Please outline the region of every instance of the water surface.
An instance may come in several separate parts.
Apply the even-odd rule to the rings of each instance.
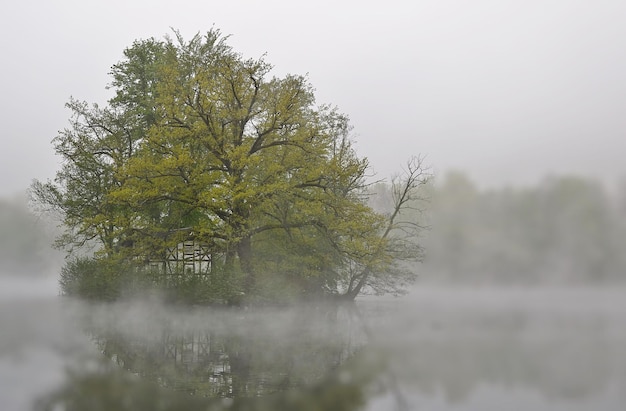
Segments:
[[[27,281],[3,281],[0,294],[0,409],[9,410],[43,409],[85,397],[105,403],[122,397],[137,410],[141,404],[169,404],[171,410],[182,404],[188,409],[299,409],[305,404],[313,409],[497,410],[622,410],[626,404],[626,323],[625,290],[618,288],[463,288],[417,287],[407,298],[362,297],[354,307],[312,303],[302,307],[231,310],[202,307],[188,308],[163,306],[157,299],[94,306],[58,297],[53,286]]]

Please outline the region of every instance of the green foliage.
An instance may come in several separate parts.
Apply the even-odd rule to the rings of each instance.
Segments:
[[[241,274],[226,271],[222,269],[215,269],[209,275],[191,274],[181,270],[164,274],[162,270],[152,267],[145,267],[136,263],[108,258],[76,257],[69,260],[62,268],[59,284],[64,295],[90,300],[105,301],[113,301],[122,298],[133,298],[150,294],[155,294],[166,302],[192,304],[213,304],[236,303],[239,297],[240,282]]]
[[[98,300],[111,301],[119,298],[122,292],[122,285],[126,272],[125,267],[102,260],[84,257],[78,257],[67,262],[61,271],[60,282],[61,290],[64,295],[80,297],[91,300]]]
[[[238,304],[241,299],[241,273],[231,268],[219,268],[211,271],[209,275],[203,275],[180,272],[171,273],[165,276],[161,273],[157,273],[153,276],[156,278],[155,284],[160,294],[166,301],[175,303],[196,304]]]
[[[125,53],[125,59],[112,67],[114,96],[105,109],[72,100],[67,106],[73,111],[72,125],[54,140],[55,148],[65,161],[54,182],[33,184],[34,199],[63,213],[68,231],[58,244],[62,246],[79,246],[92,241],[99,242],[98,256],[131,261],[161,261],[184,240],[210,247],[212,254],[222,260],[225,273],[241,272],[243,281],[228,280],[227,295],[244,292],[247,296],[267,294],[272,274],[289,281],[284,285],[296,294],[347,293],[352,299],[365,287],[374,285],[375,274],[389,273],[394,260],[391,227],[397,224],[398,208],[388,218],[371,210],[364,195],[367,160],[358,157],[352,145],[348,118],[330,106],[316,105],[312,87],[303,76],[270,77],[271,66],[262,59],[245,59],[231,48],[217,29],[186,41],[176,33],[175,39],[136,41]],[[402,208],[414,189],[426,180],[419,167],[411,169],[405,181],[408,190],[396,205]],[[184,279],[184,288],[198,290],[215,286]]]

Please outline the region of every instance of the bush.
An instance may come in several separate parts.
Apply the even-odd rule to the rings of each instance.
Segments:
[[[125,296],[142,291],[147,291],[154,287],[156,282],[155,273],[151,271],[140,270],[134,265],[127,262],[85,257],[77,257],[67,262],[61,270],[60,283],[62,294],[75,297],[83,298],[88,300],[113,301]]]
[[[238,288],[237,284],[241,276],[223,269],[216,269],[208,275],[199,275],[185,272],[164,274],[158,269],[152,269],[127,262],[85,257],[78,257],[67,262],[62,269],[60,279],[62,294],[89,300],[104,301],[113,301],[157,291],[167,302],[193,304],[237,304],[241,296],[236,292]]]
[[[189,272],[176,272],[165,275],[158,276],[157,286],[168,302],[191,304],[220,304],[235,305],[239,304],[242,297],[237,290],[241,289],[242,274],[237,270],[226,270],[222,267],[214,268],[209,274],[196,274]]]

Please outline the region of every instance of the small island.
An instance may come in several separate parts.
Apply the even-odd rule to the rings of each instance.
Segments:
[[[368,174],[369,161],[356,155],[348,117],[333,106],[316,103],[313,86],[301,75],[271,76],[272,66],[262,58],[249,59],[234,51],[218,29],[186,40],[176,31],[173,38],[138,40],[124,51],[124,59],[111,67],[113,96],[104,107],[73,99],[66,103],[72,114],[69,126],[52,141],[63,165],[52,182],[35,181],[30,189],[36,205],[60,213],[66,232],[58,238],[57,245],[67,250],[70,257],[61,274],[62,293],[97,300],[114,300],[148,290],[156,290],[172,300],[195,304],[226,304],[290,302],[323,298],[352,300],[363,292],[399,294],[417,275],[408,261],[421,259],[422,253],[417,238],[422,227],[407,210],[414,208],[431,176],[420,157],[409,158],[401,175],[383,188],[389,192],[389,206],[383,211],[375,211],[368,200],[377,187]]]

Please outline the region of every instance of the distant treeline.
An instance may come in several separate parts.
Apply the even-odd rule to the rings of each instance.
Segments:
[[[56,225],[49,217],[38,217],[29,211],[25,199],[16,198],[14,199],[0,199],[0,275],[7,274],[21,274],[38,275],[44,273],[57,272],[63,257],[51,247],[54,240]]]
[[[507,187],[495,189],[481,189],[462,173],[454,172],[437,181],[432,188],[430,223],[431,227],[427,243],[425,264],[417,268],[423,281],[438,281],[456,283],[505,283],[518,284],[557,283],[589,284],[623,282],[626,278],[626,187],[612,193],[599,181],[578,177],[551,177],[532,187]]]

